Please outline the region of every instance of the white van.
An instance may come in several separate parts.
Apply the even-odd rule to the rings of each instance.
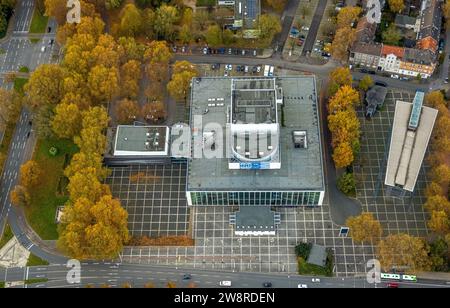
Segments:
[[[265,65],[264,70],[264,76],[266,77],[270,76],[269,75],[270,66],[269,65]]]
[[[269,76],[272,77],[273,77],[274,73],[274,66],[270,66]]]
[[[227,287],[231,287],[231,281],[220,281],[219,284],[220,286]]]

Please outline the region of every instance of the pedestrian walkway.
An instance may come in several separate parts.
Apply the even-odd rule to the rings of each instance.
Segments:
[[[22,267],[26,266],[27,262],[30,252],[21,245],[14,236],[4,247],[0,249],[0,266],[8,268],[13,267]]]

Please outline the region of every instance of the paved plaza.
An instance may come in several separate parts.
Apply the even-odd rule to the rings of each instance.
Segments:
[[[154,237],[172,235],[183,235],[187,233],[189,211],[187,204],[185,195],[186,179],[186,168],[185,164],[173,164],[171,165],[137,166],[129,167],[116,167],[112,168],[112,174],[108,177],[106,181],[110,186],[113,196],[120,199],[129,216],[128,219],[128,226],[132,235],[137,236],[144,235]]]
[[[246,237],[235,236],[232,228],[229,223],[229,215],[238,208],[227,206],[193,207],[190,218],[185,198],[186,166],[181,163],[167,166],[145,166],[129,168],[114,168],[111,176],[108,180],[115,196],[120,198],[130,214],[129,225],[133,235],[176,235],[187,234],[195,238],[195,247],[126,247],[122,255],[124,262],[157,264],[220,270],[295,273],[297,266],[294,248],[297,243],[304,241],[313,242],[333,249],[335,257],[335,274],[341,277],[364,273],[366,261],[374,257],[375,250],[369,243],[362,245],[355,245],[351,238],[338,237],[340,226],[335,225],[330,218],[329,201],[326,197],[323,207],[313,208],[272,208],[281,214],[281,222],[276,236]],[[393,117],[395,100],[412,101],[414,93],[389,90],[384,107],[370,120],[363,118],[363,110],[360,111],[362,132],[361,153],[355,165],[355,172],[357,179],[357,198],[362,204],[363,210],[372,212],[382,224],[386,234],[404,232],[414,235],[427,235],[426,215],[422,207],[424,201],[423,190],[426,184],[424,170],[421,171],[414,196],[401,200],[386,196],[383,188],[385,168],[380,175],[380,169],[385,163],[384,158]],[[129,177],[138,173],[147,175],[135,182]]]

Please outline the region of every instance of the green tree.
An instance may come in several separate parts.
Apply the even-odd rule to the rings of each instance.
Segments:
[[[277,16],[269,14],[264,14],[260,15],[257,21],[257,27],[260,31],[260,39],[267,43],[271,42],[274,36],[282,30],[281,24],[279,19]]]
[[[399,45],[401,38],[402,37],[400,32],[396,27],[394,23],[391,23],[387,29],[382,32],[382,35],[383,43],[390,45]]]
[[[353,81],[351,73],[349,68],[347,67],[337,67],[329,73],[328,95],[330,96],[334,96],[341,86],[348,85],[346,86],[351,86]]]
[[[388,0],[390,10],[394,13],[399,13],[403,10],[405,6],[404,4],[404,0]]]
[[[355,194],[356,185],[353,173],[343,173],[339,178],[337,182],[337,187],[345,194],[354,196]]]
[[[208,28],[206,33],[205,36],[206,41],[210,46],[215,47],[222,45],[222,31],[218,25],[210,25]]]
[[[135,36],[142,31],[142,16],[140,11],[133,3],[129,3],[122,9],[121,13],[119,30],[122,35],[131,37]]]
[[[35,129],[38,136],[39,137],[44,139],[48,139],[54,137],[54,134],[51,125],[52,120],[54,116],[53,107],[54,106],[44,106],[46,105],[39,107],[37,111],[34,116],[33,125]]]
[[[173,6],[169,6],[165,4],[159,7],[156,11],[156,16],[154,26],[155,32],[157,33],[158,37],[163,39],[170,40],[174,38],[173,35],[175,32],[175,23],[178,19],[178,14],[177,9]]]
[[[120,7],[120,6],[122,2],[122,0],[105,0],[105,7],[108,9],[114,9]]]
[[[366,91],[373,86],[374,82],[372,78],[368,75],[365,75],[360,81],[358,86],[360,90],[365,91]]]

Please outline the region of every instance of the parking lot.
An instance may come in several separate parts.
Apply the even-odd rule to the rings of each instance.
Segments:
[[[157,181],[152,177],[133,185],[129,180],[130,174],[143,171],[127,168],[115,169],[111,178],[123,189],[119,195],[126,199],[125,206],[131,211],[130,222],[134,234],[185,234],[191,229],[196,246],[190,247],[126,247],[122,255],[123,262],[144,263],[237,271],[280,272],[293,273],[297,271],[297,263],[294,251],[295,244],[304,241],[313,242],[333,249],[335,258],[335,272],[338,277],[345,277],[366,272],[366,261],[375,257],[375,248],[370,243],[356,244],[348,237],[339,237],[339,227],[332,222],[329,209],[329,201],[325,199],[324,206],[312,209],[302,208],[273,208],[281,214],[281,221],[276,236],[244,237],[235,236],[233,229],[229,224],[229,215],[237,209],[229,206],[197,207],[191,209],[191,219],[189,219],[184,195],[185,171],[181,165],[176,169],[161,166],[157,167],[148,166],[145,170],[146,174],[153,175],[158,174]],[[383,186],[384,170],[380,173],[380,166],[382,166],[391,125],[393,120],[395,99],[412,101],[414,94],[405,91],[389,90],[384,107],[370,120],[364,119],[362,107],[359,113],[362,127],[361,154],[355,165],[355,175],[357,179],[357,199],[361,201],[364,211],[370,211],[382,223],[385,234],[404,232],[413,235],[423,236],[427,234],[426,215],[422,207],[424,201],[423,190],[426,184],[425,172],[421,172],[415,193],[412,197],[401,200],[386,196]],[[192,221],[191,228],[188,227],[187,221]]]
[[[189,210],[187,204],[185,193],[186,179],[186,168],[185,164],[174,164],[170,165],[147,165],[128,167],[111,167],[112,173],[106,181],[110,186],[113,196],[120,199],[123,206],[129,214],[128,225],[130,232],[133,236],[139,236],[143,235],[150,236],[185,235],[188,231]]]

